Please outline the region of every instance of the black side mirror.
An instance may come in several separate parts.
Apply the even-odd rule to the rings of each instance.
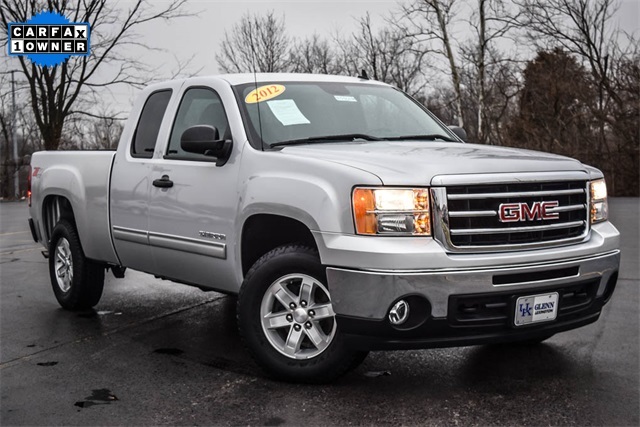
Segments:
[[[450,125],[452,126],[448,126],[451,131],[457,136],[464,141],[467,142],[468,139],[466,131],[462,128],[458,126]]]
[[[185,130],[181,136],[180,143],[182,149],[188,153],[202,154],[206,156],[217,157],[216,166],[223,166],[227,161],[231,152],[232,144],[231,140],[220,139],[218,129],[213,126],[207,125],[196,125]]]

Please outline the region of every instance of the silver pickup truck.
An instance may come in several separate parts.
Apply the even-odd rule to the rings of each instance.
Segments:
[[[116,152],[38,152],[31,157],[30,222],[33,237],[46,248],[53,292],[64,309],[90,308],[99,302],[106,269],[123,278],[126,267],[191,286],[237,295],[237,317],[241,337],[256,361],[269,373],[281,379],[310,382],[330,381],[360,363],[370,350],[423,348],[513,342],[537,343],[557,333],[594,323],[614,291],[619,269],[619,233],[607,219],[607,189],[601,172],[567,157],[509,148],[464,143],[461,129],[447,127],[415,100],[389,85],[361,78],[288,74],[240,74],[177,80],[147,87],[136,101]]]

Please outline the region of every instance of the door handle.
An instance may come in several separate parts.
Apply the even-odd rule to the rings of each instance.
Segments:
[[[173,181],[170,180],[168,175],[164,175],[159,179],[157,179],[153,181],[153,186],[161,188],[169,188],[173,187]]]

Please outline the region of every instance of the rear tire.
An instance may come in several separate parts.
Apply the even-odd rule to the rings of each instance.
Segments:
[[[62,307],[69,310],[89,309],[98,303],[102,295],[105,272],[104,265],[91,261],[85,257],[77,231],[72,223],[63,219],[58,222],[53,231],[49,246],[49,269],[52,288],[57,300]]]
[[[361,362],[364,358],[346,346],[334,313],[326,283],[325,269],[321,264],[316,250],[305,246],[297,245],[287,245],[272,250],[260,258],[248,272],[239,293],[237,311],[239,329],[241,338],[256,362],[270,375],[277,379],[295,382],[316,383],[329,382],[346,373],[359,357]]]

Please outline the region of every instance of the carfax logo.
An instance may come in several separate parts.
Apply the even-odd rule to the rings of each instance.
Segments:
[[[65,62],[71,55],[85,56],[90,54],[90,25],[86,23],[73,23],[61,14],[50,12],[41,12],[24,23],[9,23],[8,30],[9,34],[8,53],[13,56],[25,56],[35,64],[42,66],[55,66]]]

